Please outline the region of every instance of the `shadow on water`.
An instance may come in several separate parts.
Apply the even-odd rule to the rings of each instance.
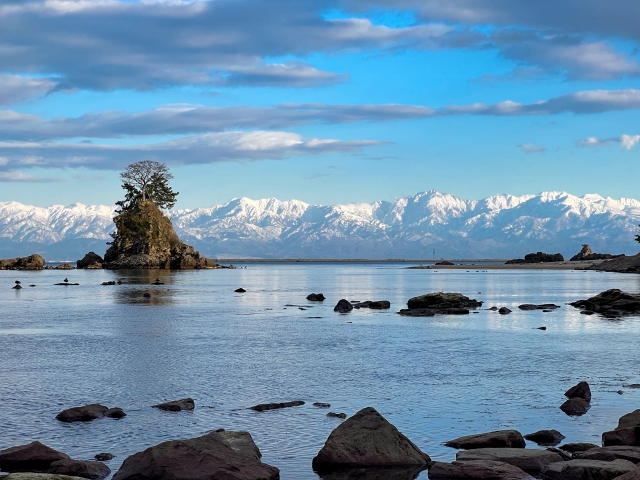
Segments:
[[[363,468],[357,467],[338,469],[327,471],[316,472],[322,480],[415,480],[426,467],[415,467],[377,467]]]

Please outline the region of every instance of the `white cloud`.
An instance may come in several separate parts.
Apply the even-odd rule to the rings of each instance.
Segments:
[[[32,183],[44,183],[59,182],[63,180],[56,178],[48,178],[38,177],[21,172],[17,171],[8,171],[6,172],[0,171],[0,182],[9,182]]]
[[[612,137],[603,139],[596,137],[588,137],[577,142],[577,145],[581,147],[596,147],[614,144],[619,144],[621,148],[628,151],[640,143],[640,135],[630,135],[624,134],[618,137]]]
[[[543,153],[547,151],[548,150],[544,147],[538,146],[532,143],[524,143],[526,144],[521,144],[517,146],[524,152],[527,153]]]

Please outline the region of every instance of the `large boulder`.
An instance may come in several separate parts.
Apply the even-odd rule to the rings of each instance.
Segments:
[[[618,425],[615,430],[603,433],[602,440],[604,446],[614,446],[621,445],[640,446],[640,409],[639,409],[622,416],[619,420]]]
[[[405,316],[433,316],[437,314],[469,314],[469,310],[479,308],[483,302],[468,298],[460,293],[455,293],[436,292],[410,298],[407,303],[407,309],[401,309],[398,313]]]
[[[114,218],[117,230],[114,240],[105,255],[104,261],[106,269],[153,269],[157,268],[174,269],[217,268],[217,264],[213,261],[202,256],[190,246],[181,242],[173,227],[172,223],[152,201],[142,201],[137,207],[122,213]]]
[[[45,259],[41,256],[37,254],[34,254],[29,256],[9,259],[0,260],[0,270],[42,270],[45,265]]]
[[[542,471],[542,478],[546,480],[612,480],[621,475],[634,471],[636,467],[633,463],[625,460],[605,461],[578,459],[565,462],[560,462],[548,465]]]
[[[345,299],[340,299],[334,308],[334,311],[340,313],[347,313],[353,310],[353,306],[349,301]]]
[[[513,465],[531,474],[537,474],[547,465],[564,460],[560,454],[546,450],[511,448],[483,448],[457,452],[456,460],[460,461],[483,460],[499,461]]]
[[[640,426],[640,408],[634,411],[624,415],[619,419],[618,425],[615,429],[622,429],[624,428]]]
[[[525,439],[530,440],[542,446],[556,446],[566,437],[558,431],[554,429],[550,430],[541,430],[524,436]]]
[[[50,473],[72,476],[95,480],[101,480],[107,477],[111,472],[110,468],[103,463],[96,461],[84,461],[68,459],[62,459],[52,463],[48,471]]]
[[[261,454],[248,432],[230,432],[220,431],[207,434],[200,437],[184,440],[176,440],[164,442],[128,457],[114,476],[112,480],[210,480],[214,479],[235,480],[276,480],[280,478],[278,469],[260,461]]]
[[[77,260],[76,265],[77,269],[102,269],[104,261],[101,256],[93,252],[89,252],[81,260]]]
[[[463,462],[455,461],[451,463],[436,462],[430,467],[428,475],[430,480],[460,480],[467,479],[490,480],[519,480],[532,479],[531,475],[515,466],[502,462],[488,460],[464,461]]]
[[[591,391],[589,385],[586,381],[581,381],[576,385],[567,390],[564,395],[568,398],[582,398],[587,401],[591,401]]]
[[[636,469],[630,472],[624,474],[615,478],[615,480],[640,480],[640,467],[637,467]]]
[[[465,436],[446,442],[444,446],[461,449],[496,448],[525,448],[526,442],[522,435],[517,430],[502,430]]]
[[[104,417],[117,418],[121,418],[127,415],[119,408],[110,408],[100,404],[90,404],[82,406],[66,409],[60,412],[56,417],[57,420],[65,422],[89,421]]]
[[[385,466],[425,466],[431,461],[429,456],[422,451],[372,407],[368,407],[361,410],[333,430],[322,448],[312,462],[313,469],[319,471],[342,467]]]
[[[584,300],[578,300],[569,304],[586,312],[592,312],[599,313],[607,317],[613,318],[628,315],[637,314],[640,310],[640,294],[633,294],[624,292],[618,289],[610,289]]]
[[[70,460],[69,456],[61,452],[55,450],[37,441],[28,444],[8,448],[0,451],[0,471],[11,472],[47,472],[53,462],[60,460]]]
[[[610,461],[618,459],[622,459],[630,461],[636,464],[640,463],[640,446],[625,446],[612,446],[598,447],[585,451],[573,454],[573,459],[584,459]]]

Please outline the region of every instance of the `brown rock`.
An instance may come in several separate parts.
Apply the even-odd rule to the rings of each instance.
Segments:
[[[590,402],[584,399],[579,397],[574,397],[576,398],[571,398],[564,402],[560,407],[563,412],[570,416],[580,416],[585,414],[590,408]]]
[[[488,460],[464,461],[463,462],[455,461],[451,463],[436,462],[430,467],[428,476],[430,480],[459,480],[468,479],[491,480],[517,480],[532,479],[531,475],[512,465],[502,462]]]
[[[530,440],[542,446],[554,446],[559,444],[565,437],[557,430],[552,429],[550,430],[541,430],[524,436],[525,439]]]
[[[111,472],[110,468],[103,463],[96,461],[84,461],[68,459],[62,459],[52,463],[48,471],[50,473],[80,477],[95,480],[101,480],[107,477]]]
[[[0,270],[42,270],[45,265],[45,259],[41,256],[37,254],[34,254],[27,257],[23,257],[8,259],[0,260]]]
[[[640,409],[634,411],[624,415],[620,417],[618,425],[615,429],[620,429],[624,428],[640,426]]]
[[[640,427],[629,427],[625,428],[618,428],[615,430],[603,433],[602,438],[603,446],[615,446],[619,445],[640,446]]]
[[[456,460],[460,461],[481,460],[488,460],[504,462],[517,467],[531,474],[537,474],[546,466],[552,463],[563,461],[562,455],[546,450],[531,449],[511,448],[483,448],[457,452]]]
[[[498,448],[525,448],[526,443],[520,432],[513,430],[504,430],[477,434],[460,437],[445,443],[445,446],[460,449]]]
[[[618,459],[622,459],[630,461],[636,464],[640,463],[640,446],[628,446],[612,446],[598,447],[582,452],[578,452],[573,455],[573,459],[584,459],[608,461],[612,461]]]
[[[38,441],[35,441],[28,444],[19,446],[11,447],[0,451],[0,470],[8,472],[47,472],[51,464],[56,461],[70,459],[70,457],[43,444]]]
[[[120,418],[126,415],[120,408],[112,408],[112,409],[100,404],[90,404],[84,406],[74,407],[64,410],[57,415],[56,419],[63,422],[89,421],[106,416],[113,418]]]
[[[617,460],[609,462],[605,461],[577,459],[568,461],[551,464],[546,467],[542,470],[542,478],[548,480],[612,480],[617,477],[632,471],[636,468],[634,464],[625,460]]]
[[[591,443],[568,443],[560,446],[559,448],[570,453],[580,452],[589,450],[593,448],[599,448],[599,446]]]
[[[81,260],[77,260],[76,265],[77,269],[101,268],[104,262],[103,258],[97,254],[93,252],[89,252]]]
[[[586,381],[581,381],[576,385],[568,390],[564,395],[568,398],[576,398],[576,397],[585,399],[587,401],[591,401],[591,393],[589,385]]]
[[[292,401],[290,402],[272,403],[264,404],[260,404],[250,407],[252,410],[261,412],[262,411],[277,409],[285,408],[304,405],[306,403],[303,401]]]
[[[194,410],[195,406],[194,400],[191,398],[183,398],[185,399],[176,400],[154,405],[152,407],[167,411],[171,411]]]

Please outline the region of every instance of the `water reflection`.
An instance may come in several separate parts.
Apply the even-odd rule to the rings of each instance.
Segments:
[[[426,467],[417,467],[383,467],[361,468],[347,468],[335,470],[328,472],[316,472],[322,480],[415,480]]]

